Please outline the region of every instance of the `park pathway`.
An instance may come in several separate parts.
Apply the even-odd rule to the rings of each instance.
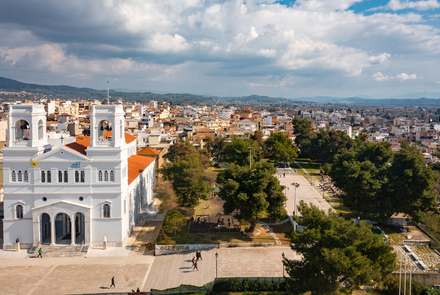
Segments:
[[[279,179],[280,183],[286,187],[285,192],[287,198],[286,205],[286,210],[290,216],[292,215],[294,210],[295,188],[294,183],[300,184],[296,189],[297,199],[297,208],[301,200],[307,203],[312,203],[322,210],[326,212],[330,209],[333,210],[333,209],[330,205],[317,190],[316,188],[312,186],[308,180],[303,176],[299,174],[293,169],[278,168],[277,171],[276,176]],[[297,212],[299,215],[301,214]]]

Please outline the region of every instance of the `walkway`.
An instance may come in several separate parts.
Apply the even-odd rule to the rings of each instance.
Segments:
[[[297,200],[297,209],[301,200],[307,203],[311,203],[315,205],[322,210],[326,212],[333,209],[330,205],[314,187],[310,183],[304,176],[300,175],[293,170],[295,169],[277,169],[277,176],[281,184],[282,185],[286,186],[285,193],[287,197],[286,208],[289,215],[293,215],[292,214],[294,210],[295,188],[291,183],[298,183],[300,187],[296,188]],[[298,215],[301,214],[297,211]]]

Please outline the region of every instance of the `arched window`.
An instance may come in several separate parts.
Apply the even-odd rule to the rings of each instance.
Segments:
[[[102,181],[103,179],[102,171],[100,170],[99,169],[98,177],[98,181]]]
[[[64,182],[67,183],[68,181],[68,172],[66,169],[64,172]]]
[[[103,217],[106,218],[110,218],[110,205],[108,204],[104,204],[103,207]]]
[[[44,183],[46,182],[46,175],[45,171],[41,171],[41,182]]]
[[[85,171],[81,171],[81,182],[84,183],[85,181]]]
[[[18,219],[22,219],[23,217],[23,206],[21,205],[17,205],[16,208],[16,218]]]
[[[41,140],[42,140],[44,136],[43,137],[44,131],[44,125],[42,120],[39,120],[38,127],[38,139]]]
[[[108,182],[109,178],[108,177],[108,172],[107,169],[104,173],[104,181]]]
[[[17,180],[16,175],[16,171],[12,171],[11,177],[11,181],[14,182],[18,181]]]
[[[17,181],[20,182],[24,181],[23,180],[22,173],[22,171],[18,171],[18,177]]]
[[[24,182],[28,182],[28,171],[26,170],[25,169],[24,173],[23,177],[24,175],[23,179],[24,177]]]
[[[80,171],[75,171],[75,182],[79,183],[78,182],[80,181],[79,172]]]
[[[114,176],[114,172],[112,169],[110,172],[110,181],[114,182],[115,180]]]
[[[63,182],[63,174],[61,170],[59,170],[58,173],[58,182],[61,183]]]
[[[51,171],[49,171],[51,170],[47,171],[47,182],[50,183],[51,183]]]

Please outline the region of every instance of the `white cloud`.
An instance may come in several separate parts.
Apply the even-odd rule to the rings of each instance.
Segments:
[[[416,74],[413,74],[409,75],[405,73],[402,73],[396,76],[391,76],[385,75],[380,72],[375,72],[371,77],[375,79],[373,80],[379,81],[383,81],[396,79],[401,81],[412,80],[416,80],[417,78]]]
[[[305,10],[318,11],[328,11],[345,10],[349,8],[354,4],[358,2],[361,2],[363,0],[331,0],[333,1],[325,0],[297,0],[295,3],[298,7]]]
[[[184,51],[190,48],[190,46],[182,36],[175,34],[174,36],[161,34],[155,34],[147,43],[150,49],[155,52],[161,53],[174,52],[174,53]]]
[[[384,75],[380,72],[377,72],[371,76],[377,81],[384,81],[390,79],[390,78],[387,74],[386,76]]]
[[[434,0],[409,1],[407,0],[401,1],[403,0],[390,0],[384,8],[393,10],[394,11],[406,9],[426,10],[440,8],[440,4],[438,1]]]
[[[416,74],[413,74],[409,75],[405,73],[402,73],[398,75],[397,74],[396,79],[398,79],[402,81],[409,80],[413,80],[417,79],[417,78]]]
[[[237,76],[245,77],[256,76],[265,78],[251,83],[281,87],[284,77],[306,77],[316,83],[347,89],[364,82],[394,80],[405,81],[410,79],[435,85],[440,70],[431,65],[440,63],[440,29],[430,22],[426,22],[431,14],[423,15],[423,9],[438,8],[439,1],[389,1],[385,12],[363,14],[349,9],[360,0],[298,0],[290,7],[271,0],[232,0],[214,1],[192,0],[153,0],[149,1],[133,0],[79,0],[62,3],[55,0],[41,0],[42,4],[20,0],[7,2],[4,6],[13,6],[12,10],[2,9],[0,13],[0,60],[3,66],[12,67],[17,70],[56,73],[63,75],[87,75],[91,77],[110,73],[116,75],[138,73],[143,77],[165,77],[182,73],[187,76],[188,64],[193,64],[191,75],[209,73],[210,77],[231,77],[232,84]],[[417,79],[416,75],[401,73],[403,69],[411,74],[415,72],[426,79]],[[403,13],[392,12],[400,9],[412,9]],[[202,77],[199,84],[205,86],[206,77]],[[366,92],[375,91],[369,86],[365,86]],[[46,7],[43,16],[40,6]],[[400,73],[394,76],[381,73]]]
[[[368,59],[369,63],[373,65],[380,64],[381,64],[385,62],[389,59],[391,55],[387,53],[383,53],[377,56],[370,56]]]

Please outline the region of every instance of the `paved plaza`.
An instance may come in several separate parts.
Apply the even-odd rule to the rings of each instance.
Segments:
[[[0,294],[68,294],[122,292],[127,292],[140,288],[142,292],[152,289],[165,289],[185,284],[201,286],[214,280],[217,272],[218,277],[283,277],[282,253],[289,259],[300,259],[288,246],[233,248],[214,249],[202,252],[202,260],[198,264],[198,270],[192,270],[192,258],[196,253],[185,253],[153,257],[153,251],[145,247],[145,243],[153,241],[159,232],[161,223],[156,216],[149,215],[133,229],[133,234],[128,241],[129,247],[101,249],[91,249],[82,257],[72,257],[60,255],[53,257],[35,258],[35,254],[29,254],[23,250],[19,252],[0,250]],[[277,174],[281,184],[290,187],[286,192],[288,199],[285,209],[292,215],[295,191],[291,183],[295,182],[300,184],[297,190],[297,203],[301,200],[314,203],[326,211],[331,207],[303,176],[298,175],[292,170],[285,169]],[[116,289],[109,289],[113,275],[115,277]],[[218,253],[217,260],[214,253]]]

